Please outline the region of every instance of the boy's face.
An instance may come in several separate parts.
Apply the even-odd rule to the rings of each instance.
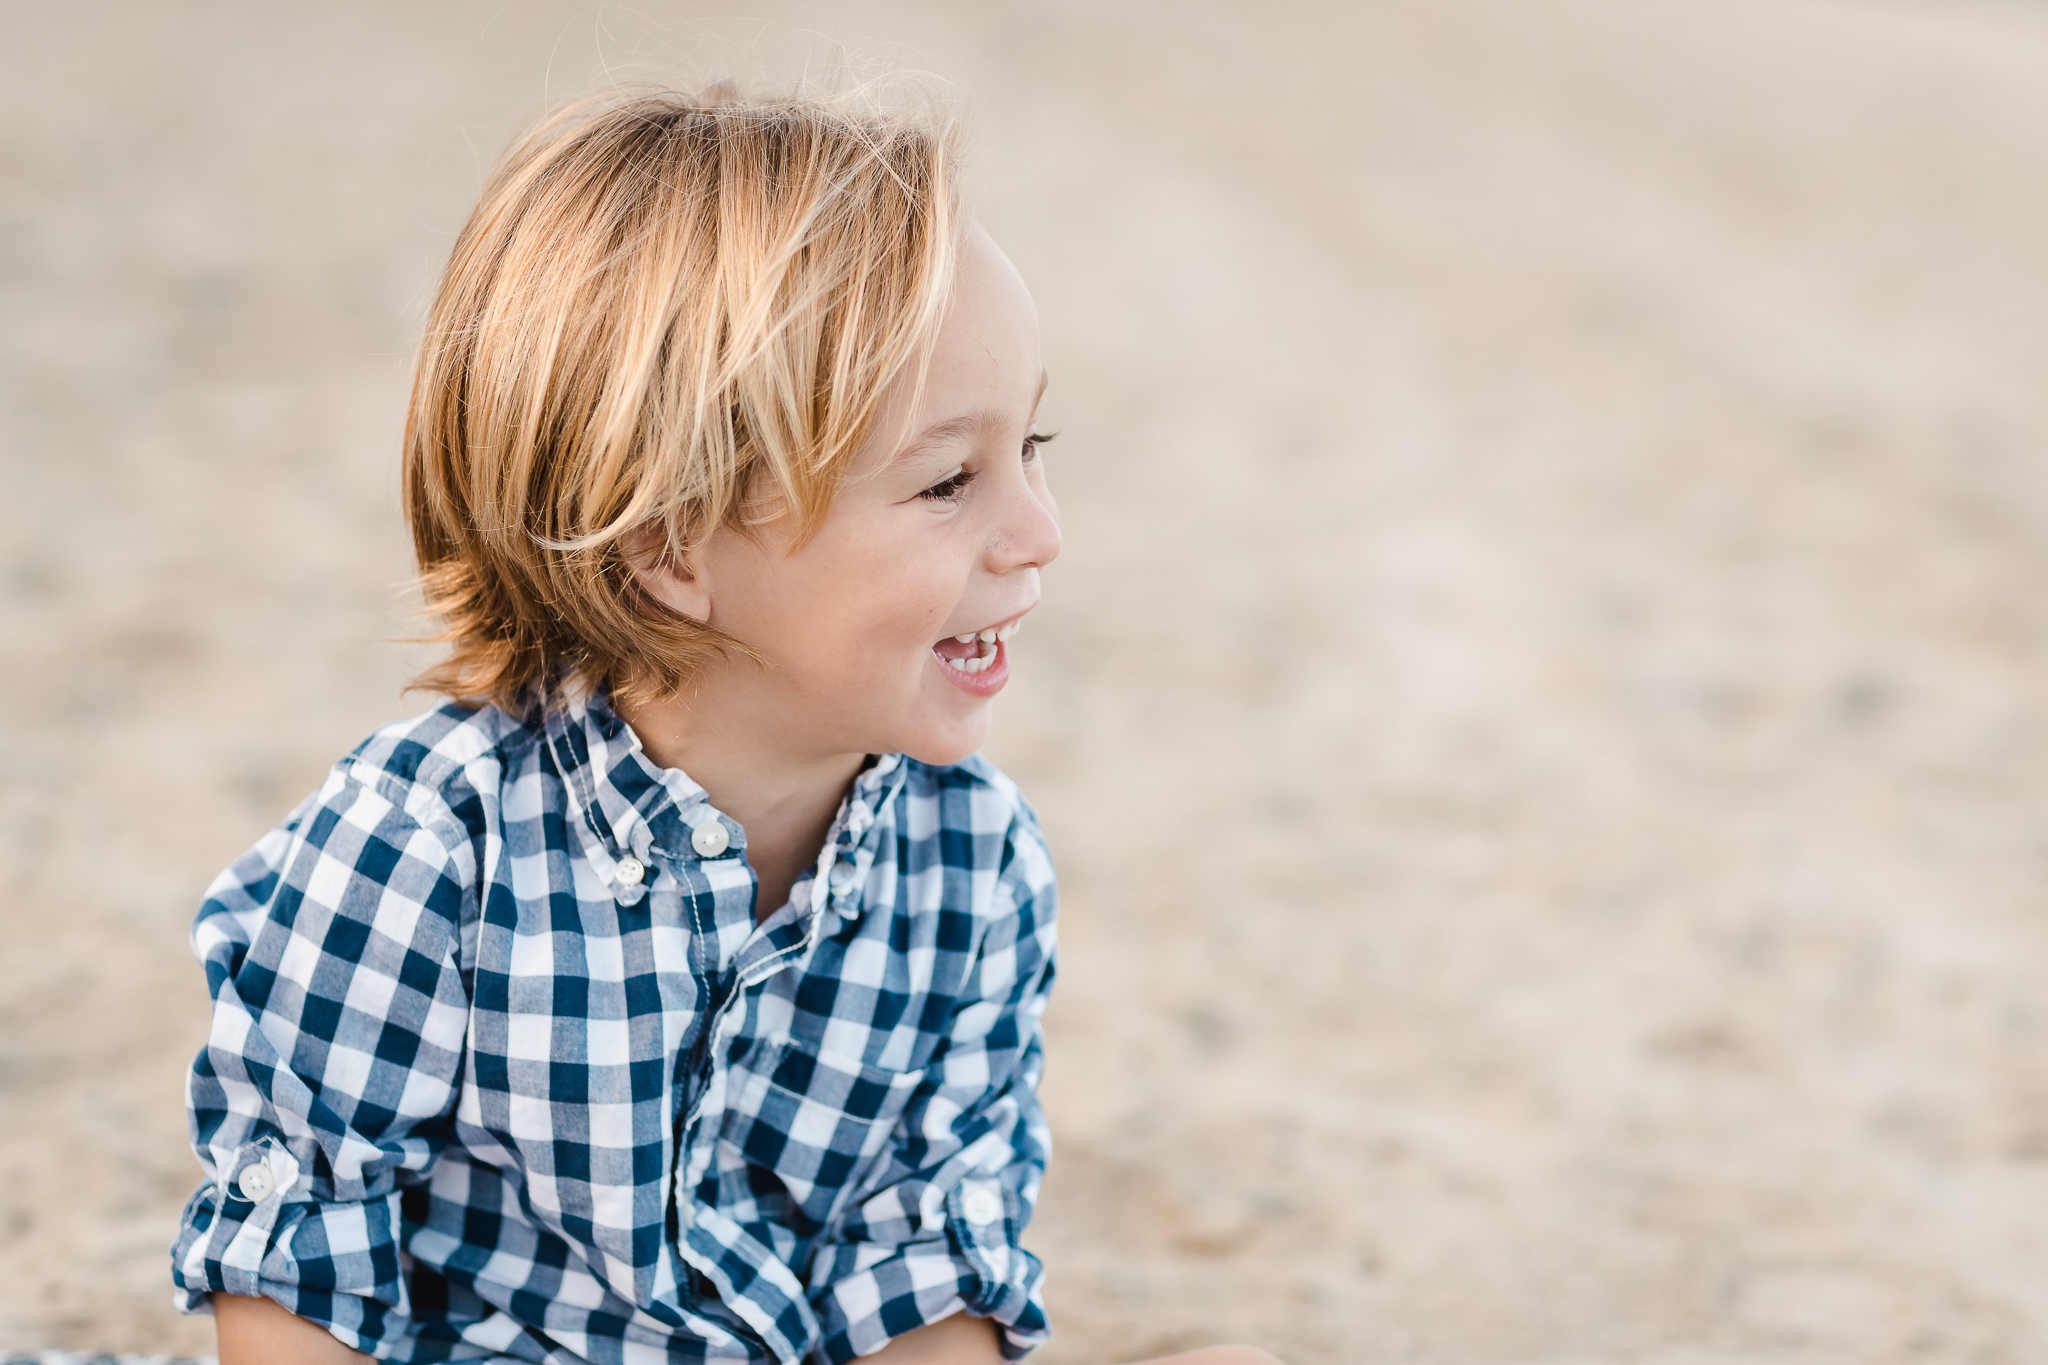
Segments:
[[[1035,448],[1033,421],[1044,382],[1033,302],[1013,267],[981,230],[971,225],[962,240],[953,301],[938,334],[922,393],[912,411],[910,377],[891,388],[874,432],[814,537],[792,553],[785,524],[774,522],[748,536],[721,527],[690,556],[694,580],[672,583],[663,598],[756,650],[766,666],[737,657],[712,665],[695,689],[700,717],[775,728],[770,742],[794,759],[895,750],[932,763],[956,762],[982,745],[992,701],[1010,673],[1007,634],[1039,600],[1039,570],[1057,556],[1061,543],[1056,513]]]

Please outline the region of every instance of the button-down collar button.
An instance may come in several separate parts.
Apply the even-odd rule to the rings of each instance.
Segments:
[[[690,837],[692,847],[699,856],[707,858],[715,857],[725,852],[730,842],[730,837],[723,824],[716,821],[709,821],[694,828]]]
[[[829,875],[831,890],[837,894],[845,894],[853,883],[857,870],[850,864],[841,862],[835,865]]]
[[[1004,1213],[1004,1203],[1000,1192],[986,1185],[977,1185],[964,1190],[961,1202],[962,1215],[971,1224],[978,1227],[990,1225],[1000,1220]]]
[[[631,856],[625,856],[618,860],[613,878],[620,887],[633,887],[641,883],[646,873],[645,865],[639,860]]]
[[[242,1196],[253,1203],[260,1203],[269,1198],[275,1189],[275,1179],[267,1164],[260,1161],[249,1165],[242,1170],[237,1180],[237,1186]]]

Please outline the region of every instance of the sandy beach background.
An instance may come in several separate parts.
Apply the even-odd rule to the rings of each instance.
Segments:
[[[420,303],[490,157],[545,100],[691,46],[687,20],[730,13],[910,47],[974,94],[978,211],[1033,284],[1044,321],[1067,548],[1027,633],[990,749],[1037,801],[1063,869],[1065,954],[1046,1093],[1059,1145],[1033,1241],[1051,1267],[1052,1365],[1085,1365],[1222,1338],[1259,1341],[1295,1364],[2048,1361],[2048,8],[2031,0],[1281,0],[1254,6],[1140,0],[585,6],[551,3],[83,3],[0,7],[0,623],[0,1346],[210,1351],[210,1323],[170,1313],[165,1245],[198,1171],[185,1146],[179,1084],[207,1014],[184,935],[203,886],[374,725],[415,708],[395,481],[398,424]]]

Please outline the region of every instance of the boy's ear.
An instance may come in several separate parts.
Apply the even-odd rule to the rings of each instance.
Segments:
[[[657,524],[636,528],[621,539],[621,551],[636,581],[644,592],[672,610],[707,625],[711,614],[711,594],[709,581],[700,569],[694,569],[669,542],[663,528]]]

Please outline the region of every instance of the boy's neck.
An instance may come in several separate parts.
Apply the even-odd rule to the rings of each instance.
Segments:
[[[840,804],[867,756],[861,753],[813,755],[784,750],[775,739],[789,732],[768,717],[747,716],[743,707],[716,704],[701,685],[673,697],[620,705],[620,716],[633,728],[649,758],[664,768],[680,769],[705,790],[711,803],[746,830],[747,858],[759,882],[755,918],[763,921],[786,903],[792,883],[815,859]]]

